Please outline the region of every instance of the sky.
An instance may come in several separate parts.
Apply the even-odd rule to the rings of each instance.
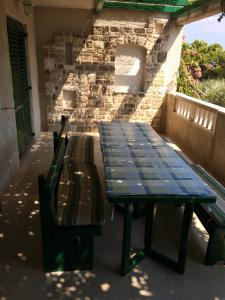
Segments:
[[[225,51],[225,16],[219,24],[218,19],[219,15],[215,15],[208,18],[198,21],[192,23],[184,26],[184,30],[185,40],[190,43],[197,39],[202,40],[204,40],[210,44],[217,43],[221,44],[222,45]]]

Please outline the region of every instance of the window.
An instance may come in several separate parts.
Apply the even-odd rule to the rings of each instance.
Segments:
[[[114,91],[121,93],[136,93],[142,91],[143,82],[144,66],[146,54],[146,48],[132,44],[129,45],[125,45],[118,48],[115,60],[115,84]]]

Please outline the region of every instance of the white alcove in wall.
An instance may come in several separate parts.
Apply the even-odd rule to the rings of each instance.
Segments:
[[[133,44],[125,44],[127,45],[120,46],[117,50],[115,61],[115,82],[114,91],[120,93],[137,93],[143,91],[143,77],[145,65],[146,49],[143,47]]]

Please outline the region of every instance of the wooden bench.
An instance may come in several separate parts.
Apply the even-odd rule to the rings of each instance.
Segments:
[[[214,192],[217,198],[216,203],[204,204],[197,204],[195,208],[195,212],[197,216],[208,233],[209,237],[205,259],[205,264],[212,265],[218,262],[225,263],[225,188],[212,176],[203,168],[199,165],[192,162],[184,153],[180,151],[176,151],[177,153],[195,172],[197,174],[209,185]],[[170,139],[166,138],[166,142],[171,142]]]
[[[208,233],[209,237],[205,259],[205,264],[212,265],[218,262],[225,263],[225,188],[212,176],[203,168],[199,165],[194,163],[181,151],[176,150],[177,154],[196,172],[211,188],[214,192],[217,198],[216,203],[204,204],[197,204],[195,208],[195,212],[197,216]],[[169,138],[165,138],[166,142],[169,142],[173,144]]]
[[[56,151],[58,145],[61,138],[63,137],[66,139],[66,143],[68,143],[65,155],[67,158],[76,162],[85,163],[89,163],[93,164],[94,162],[94,140],[93,136],[81,135],[74,135],[69,136],[68,132],[70,128],[69,122],[69,118],[62,115],[61,120],[61,127],[59,132],[53,132],[54,147],[54,151]]]
[[[209,238],[205,260],[206,265],[212,265],[218,262],[225,263],[225,189],[219,182],[200,166],[196,164],[192,164],[192,167],[195,171],[214,191],[217,197],[216,203],[206,204],[200,204],[195,207],[195,212],[201,222],[209,234]]]
[[[91,269],[93,264],[93,237],[101,234],[101,226],[104,221],[104,215],[100,184],[96,166],[93,164],[88,164],[73,162],[64,158],[65,157],[67,142],[65,137],[61,137],[57,146],[47,177],[40,174],[38,178],[39,188],[40,209],[42,233],[44,272],[59,271],[68,271],[76,269]]]
[[[61,126],[59,132],[55,131],[53,133],[53,137],[54,153],[56,152],[56,151],[61,138],[63,137],[65,138],[66,146],[68,142],[68,135],[67,133],[69,129],[69,117],[63,116],[61,116]]]

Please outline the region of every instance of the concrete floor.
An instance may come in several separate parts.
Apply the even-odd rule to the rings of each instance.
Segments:
[[[209,299],[220,300],[225,299],[225,267],[220,265],[212,266],[204,266],[203,261],[207,239],[207,235],[198,222],[196,217],[193,221],[188,253],[186,271],[183,277],[167,267],[148,257],[127,276],[123,277],[119,275],[121,252],[122,224],[122,214],[115,211],[114,220],[110,220],[112,208],[105,200],[106,214],[106,223],[103,227],[103,235],[95,239],[94,268],[90,271],[78,271],[63,273],[49,273],[45,274],[42,270],[42,256],[37,181],[37,175],[41,173],[46,174],[52,157],[52,134],[43,134],[34,144],[23,160],[20,169],[4,194],[1,198],[2,206],[0,220],[0,300],[29,299],[68,299],[85,300],[116,299],[120,300],[157,299],[161,300],[172,299],[196,299],[201,300]],[[173,256],[177,241],[181,209],[163,206],[158,211],[155,239],[156,243],[155,247],[159,248]],[[142,246],[144,220],[140,219],[134,222],[133,243],[134,248]],[[96,151],[95,156],[101,176],[103,176],[103,171],[98,140],[96,136]],[[104,190],[104,181],[102,181]]]

